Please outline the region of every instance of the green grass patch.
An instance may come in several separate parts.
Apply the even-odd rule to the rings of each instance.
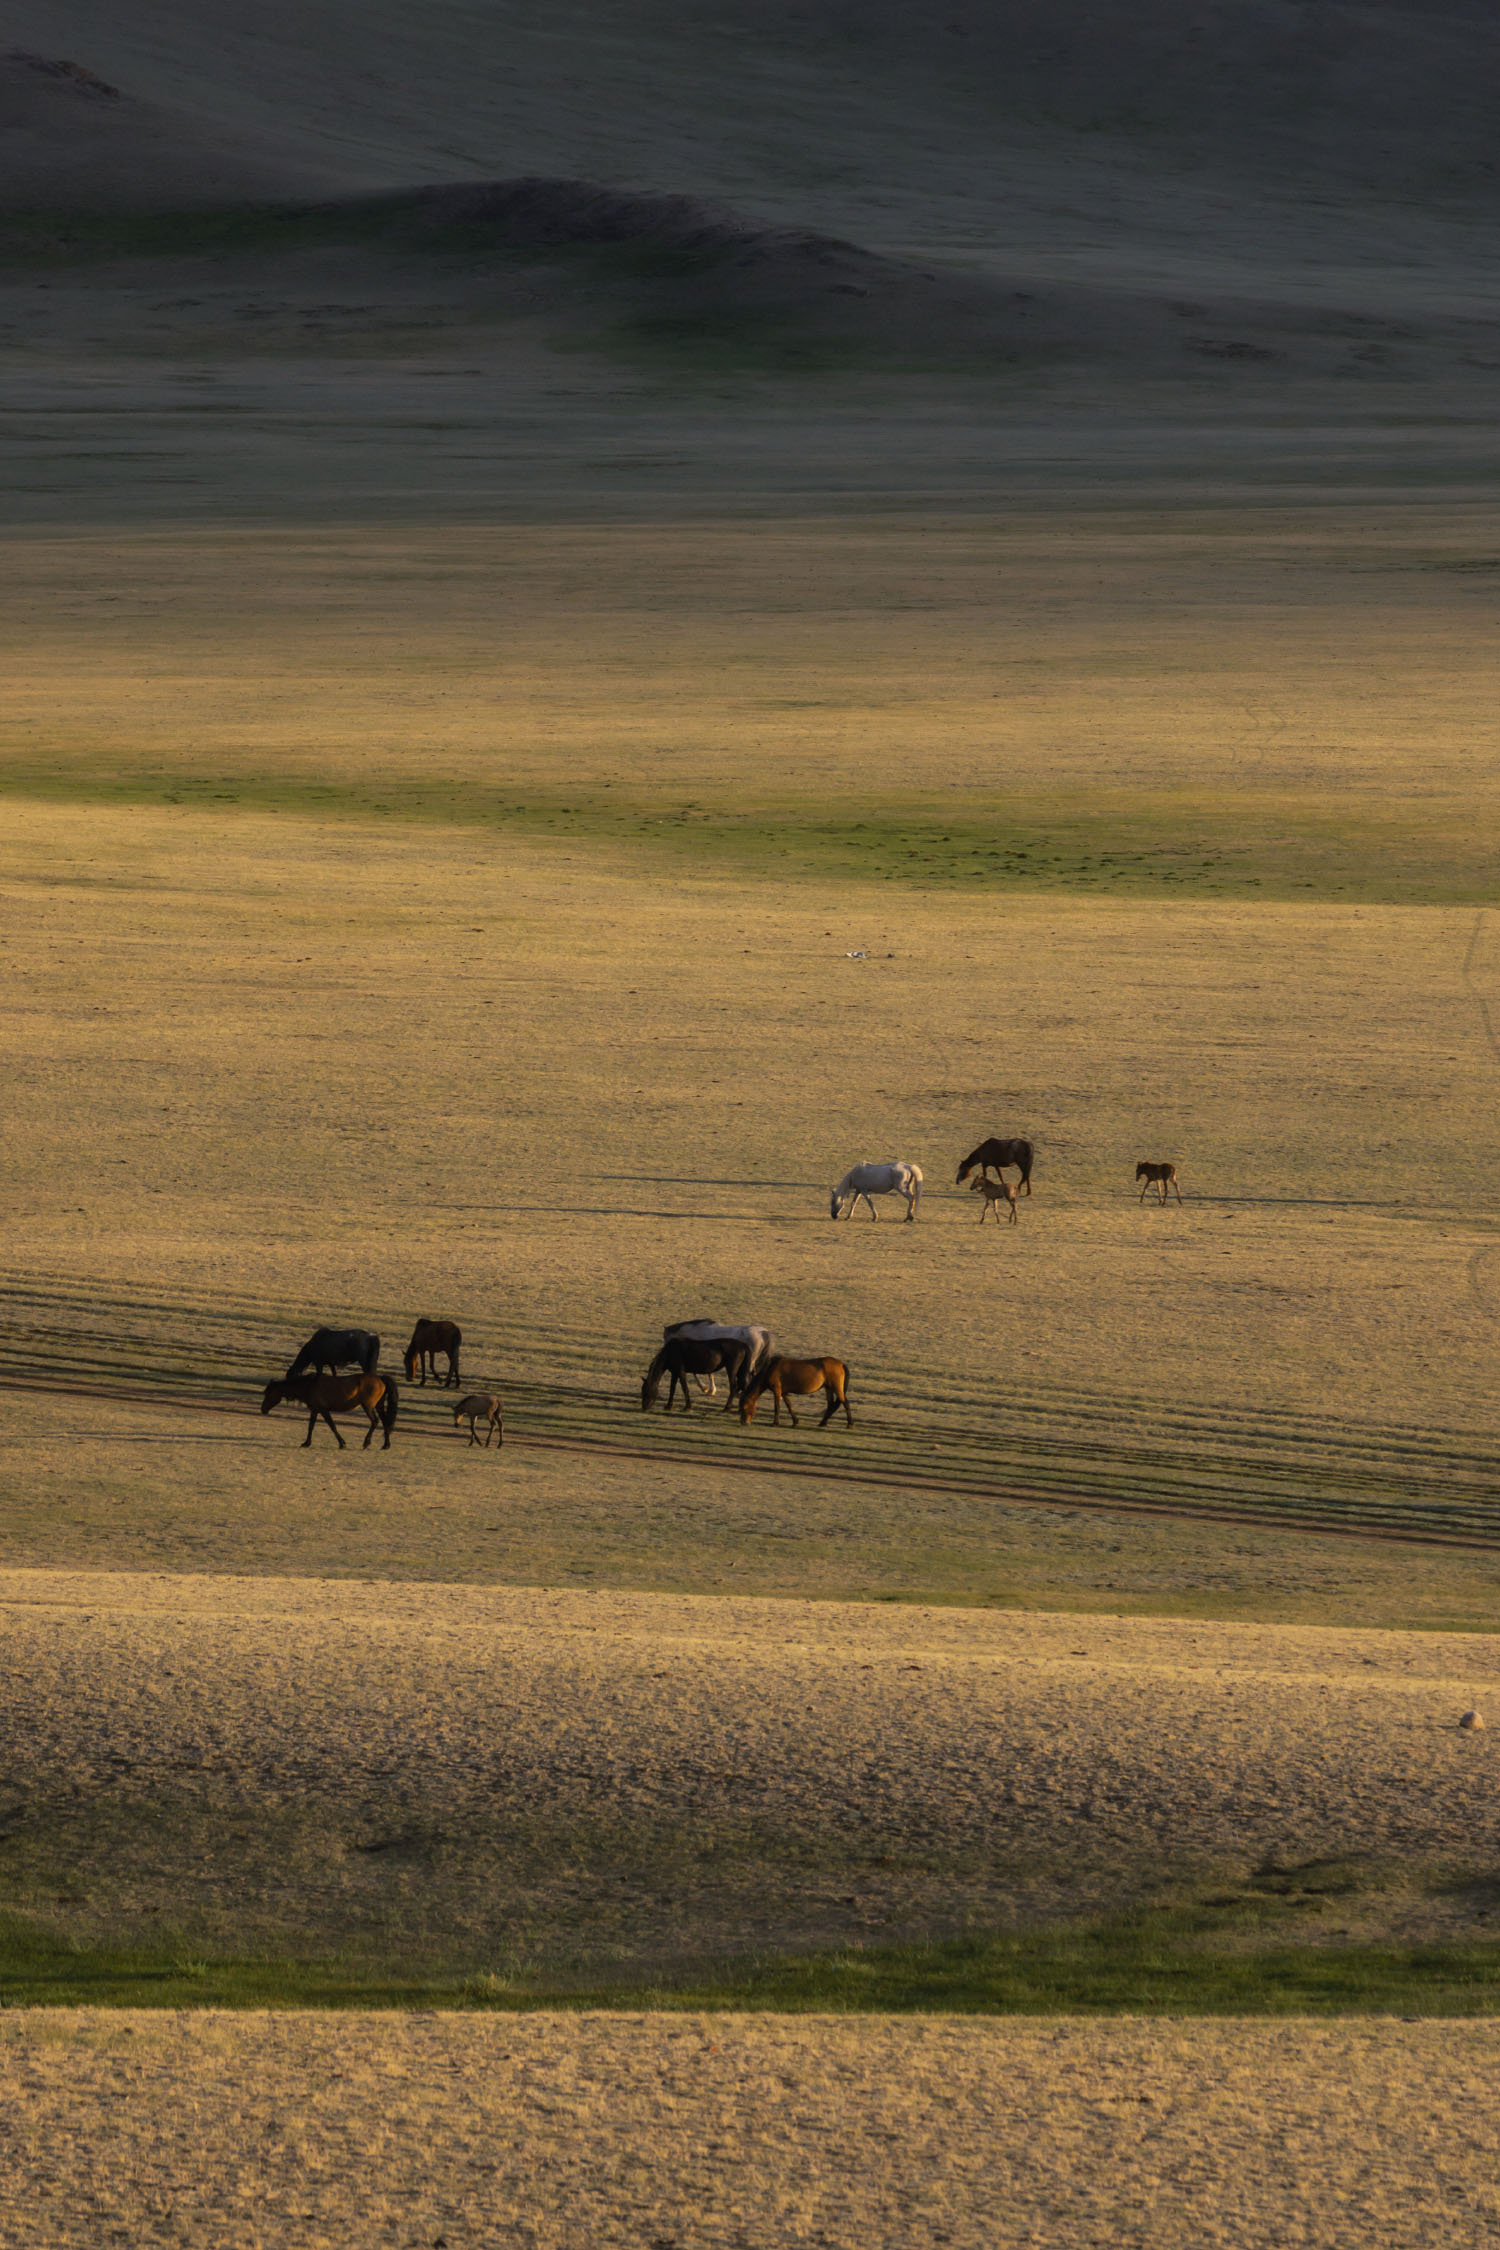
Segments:
[[[66,803],[166,805],[320,819],[478,827],[764,877],[857,881],[957,892],[1054,891],[1113,897],[1230,897],[1371,904],[1492,904],[1498,838],[1488,817],[1445,801],[1353,808],[1333,797],[1133,795],[1113,799],[1062,798],[983,806],[968,801],[868,805],[858,817],[830,816],[818,806],[738,800],[733,806],[478,785],[470,781],[377,774],[364,783],[287,774],[100,768],[14,760],[0,770],[0,795]]]
[[[1403,1945],[1386,1942],[1287,1942],[1285,1927],[1300,1907],[1318,1913],[1363,1883],[1334,1864],[1325,1870],[1272,1870],[1239,1891],[1059,1928],[796,1955],[765,1954],[673,1978],[577,1983],[476,1970],[460,1975],[393,1976],[356,1963],[203,1956],[190,1949],[108,1950],[72,1945],[14,1915],[0,1916],[0,2006],[55,2006],[501,2010],[563,2009],[1065,2015],[1259,2016],[1377,2014],[1476,2016],[1500,2013],[1500,1942]]]

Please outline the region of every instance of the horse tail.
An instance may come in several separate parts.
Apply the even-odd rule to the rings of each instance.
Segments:
[[[1018,1144],[1021,1178],[1019,1186],[1029,1188],[1030,1178],[1034,1153],[1033,1144],[1028,1140],[1022,1139]]]
[[[399,1401],[399,1393],[395,1383],[389,1376],[382,1378],[384,1387],[379,1406],[379,1415],[384,1432],[388,1438],[396,1423]]]
[[[914,1185],[913,1200],[913,1209],[920,1205],[923,1185],[923,1174],[919,1167],[912,1164],[909,1168]]]
[[[365,1374],[373,1374],[377,1371],[381,1340],[378,1335],[371,1335],[361,1362],[362,1370]]]

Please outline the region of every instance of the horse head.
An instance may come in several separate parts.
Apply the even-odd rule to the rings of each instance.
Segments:
[[[830,1218],[835,1220],[839,1218],[841,1197],[839,1187],[834,1187],[830,1194]]]
[[[641,1392],[641,1406],[643,1411],[647,1411],[655,1404],[659,1394],[661,1371],[658,1361],[654,1361],[642,1381]]]
[[[1135,1170],[1135,1179],[1140,1180],[1149,1176],[1152,1167],[1144,1161],[1138,1163]]]
[[[287,1395],[285,1380],[273,1380],[266,1385],[261,1406],[261,1414],[266,1415],[282,1403]]]

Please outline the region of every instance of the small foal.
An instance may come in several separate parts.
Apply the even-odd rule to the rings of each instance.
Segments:
[[[455,1429],[461,1419],[468,1418],[471,1445],[478,1445],[476,1422],[483,1421],[488,1425],[483,1445],[488,1448],[493,1434],[503,1447],[503,1421],[501,1400],[492,1394],[476,1394],[465,1397],[453,1406]]]
[[[982,1174],[973,1180],[970,1192],[981,1194],[984,1199],[981,1215],[981,1226],[993,1208],[998,1222],[998,1206],[1001,1201],[1009,1203],[1009,1224],[1018,1224],[1018,1200],[1019,1188],[1002,1178],[993,1181]]]

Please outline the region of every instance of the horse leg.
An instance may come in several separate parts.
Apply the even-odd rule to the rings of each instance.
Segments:
[[[379,1424],[379,1415],[375,1409],[367,1405],[365,1409],[368,1418],[369,1426],[362,1449],[368,1449]]]
[[[832,1382],[827,1382],[824,1387],[827,1393],[827,1404],[818,1426],[825,1427],[836,1411],[841,1401],[838,1389]]]
[[[472,1415],[469,1419],[470,1436],[469,1441],[470,1445],[477,1445],[476,1417]]]
[[[1018,1224],[1018,1199],[1015,1195],[1009,1199],[1009,1223],[1013,1225]]]
[[[345,1443],[326,1407],[318,1410],[334,1436],[340,1449],[344,1449]]]
[[[1182,1203],[1180,1191],[1180,1186],[1174,1176],[1171,1184],[1175,1193],[1180,1207]]]
[[[318,1409],[314,1406],[310,1411],[307,1434],[302,1442],[304,1448],[310,1447],[318,1416]]]
[[[1146,1194],[1153,1183],[1148,1178],[1143,1185],[1138,1199],[1138,1203],[1143,1203]]]

